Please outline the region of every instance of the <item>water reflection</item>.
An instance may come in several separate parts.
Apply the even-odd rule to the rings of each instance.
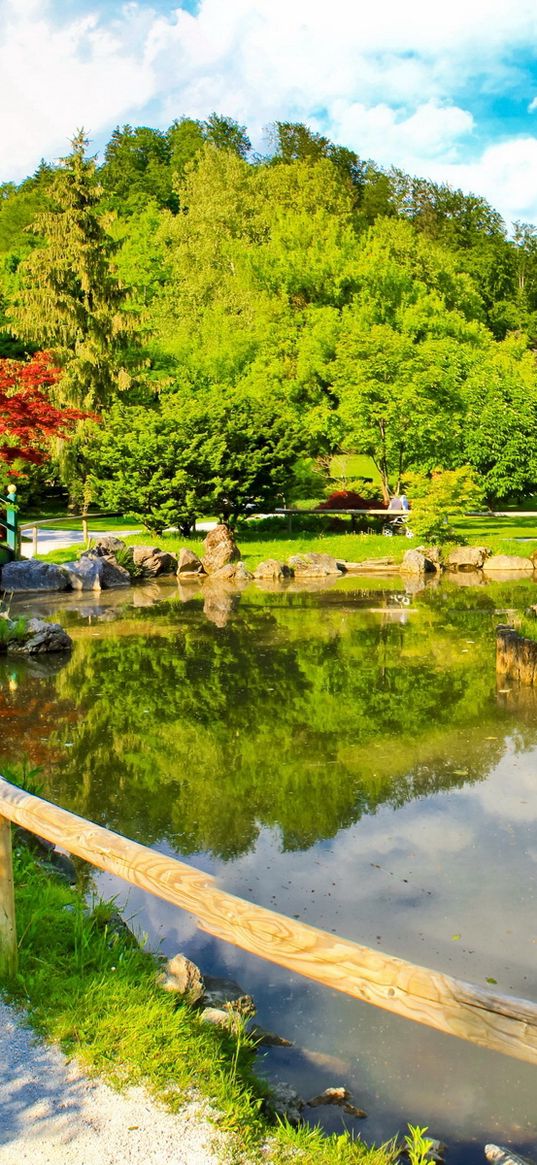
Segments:
[[[126,598],[124,592],[76,600],[40,600],[35,604],[68,625],[75,642],[72,657],[43,674],[41,665],[0,662],[1,768],[26,758],[41,765],[45,794],[81,814],[169,852],[177,852],[214,873],[226,888],[251,900],[394,954],[479,983],[495,978],[499,990],[535,998],[537,761],[536,693],[496,691],[494,628],[506,611],[528,606],[536,597],[533,582],[490,584],[473,588],[441,584],[409,597],[397,579],[369,584],[347,579],[314,592],[288,587],[209,596],[201,588],[154,584]],[[520,1150],[537,1140],[533,1110],[535,1069],[472,1047],[321,989],[200,934],[189,917],[131,890],[128,909],[139,916],[139,926],[170,953],[184,945],[209,969],[237,976],[260,1002],[260,1022],[296,1040],[297,1049],[272,1051],[267,1064],[310,1094],[344,1082],[370,1114],[362,1135],[381,1140],[409,1120],[426,1124],[452,1144],[451,1162],[481,1161],[483,1140],[514,1138]],[[316,1109],[311,1116],[338,1128],[340,1112]],[[122,884],[102,876],[102,888],[117,894]]]

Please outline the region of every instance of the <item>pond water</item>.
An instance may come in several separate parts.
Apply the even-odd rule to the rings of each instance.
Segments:
[[[0,772],[23,762],[39,767],[43,795],[76,812],[213,873],[221,886],[246,899],[386,952],[504,992],[537,1000],[537,692],[496,687],[494,627],[509,613],[535,602],[535,586],[528,581],[468,588],[444,584],[406,595],[399,579],[364,581],[346,578],[326,588],[228,591],[177,588],[176,582],[95,596],[26,600],[16,606],[63,622],[75,641],[69,660],[0,661]],[[257,999],[258,1023],[293,1040],[292,1049],[269,1049],[259,1070],[292,1082],[306,1098],[332,1085],[346,1085],[369,1116],[361,1123],[329,1107],[304,1110],[330,1130],[353,1126],[367,1141],[388,1139],[411,1120],[447,1142],[452,1165],[482,1162],[485,1141],[508,1143],[529,1156],[537,1150],[537,1068],[441,1034],[323,988],[204,935],[189,916],[106,875],[98,875],[99,891],[118,895],[152,946],[170,954],[184,949],[206,972],[234,977]]]

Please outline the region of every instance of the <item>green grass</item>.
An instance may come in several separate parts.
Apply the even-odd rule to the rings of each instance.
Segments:
[[[254,1075],[254,1044],[240,1027],[233,1035],[201,1022],[196,1011],[157,987],[155,961],[126,936],[109,925],[111,908],[101,904],[89,914],[82,896],[42,867],[24,845],[15,846],[14,861],[19,948],[18,975],[3,984],[4,996],[27,1009],[31,1023],[44,1038],[59,1042],[65,1051],[117,1087],[140,1084],[177,1112],[193,1095],[207,1099],[217,1109],[216,1124],[229,1133],[230,1159],[250,1165],[261,1161],[323,1165],[391,1165],[395,1159],[393,1145],[372,1150],[347,1135],[326,1137],[318,1130],[278,1125],[262,1113],[268,1087]]]

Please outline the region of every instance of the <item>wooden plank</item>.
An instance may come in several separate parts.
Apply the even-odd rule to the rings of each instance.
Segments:
[[[537,1065],[537,1002],[502,995],[369,948],[247,902],[221,890],[211,876],[96,825],[13,786],[0,777],[0,812],[16,823],[63,847],[89,862],[193,914],[204,931],[267,960],[355,998],[493,1050]]]
[[[11,833],[11,824],[7,818],[0,816],[0,975],[8,977],[16,973],[17,967],[17,945],[12,856]]]

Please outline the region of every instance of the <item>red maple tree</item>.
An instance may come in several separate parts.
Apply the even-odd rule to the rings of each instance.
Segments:
[[[26,361],[0,358],[0,461],[11,465],[20,460],[40,465],[49,455],[48,442],[51,437],[67,437],[77,422],[92,415],[73,408],[59,408],[51,402],[47,390],[59,380],[62,371],[52,363],[50,353],[42,351]],[[12,468],[11,472],[16,475],[16,470]]]

